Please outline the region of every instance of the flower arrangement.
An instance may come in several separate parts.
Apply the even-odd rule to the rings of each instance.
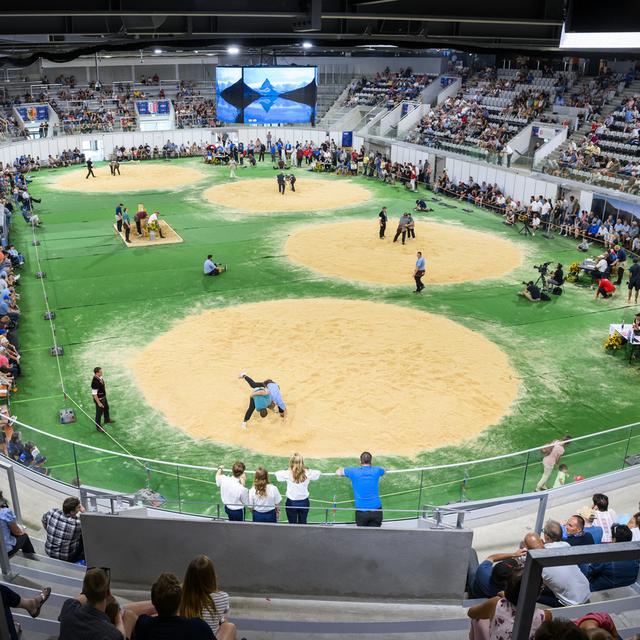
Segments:
[[[567,280],[572,281],[577,281],[580,271],[580,266],[578,262],[574,262],[570,265],[567,276]]]
[[[607,350],[616,351],[622,348],[626,341],[618,332],[614,332],[614,333],[608,336],[604,343],[604,348]]]

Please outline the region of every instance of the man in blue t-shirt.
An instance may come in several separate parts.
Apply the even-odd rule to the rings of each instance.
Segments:
[[[346,476],[351,480],[356,511],[356,525],[366,527],[381,527],[383,516],[381,501],[379,493],[379,481],[386,471],[382,467],[372,466],[372,454],[365,451],[360,455],[360,467],[339,468],[335,473],[339,476]]]

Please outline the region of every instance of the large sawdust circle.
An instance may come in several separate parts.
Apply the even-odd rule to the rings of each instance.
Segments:
[[[275,172],[272,179],[245,179],[239,178],[233,182],[216,185],[206,190],[203,195],[206,200],[214,204],[252,214],[327,210],[346,207],[364,203],[371,199],[371,194],[367,189],[349,180],[330,180],[319,178],[310,178],[298,174],[294,193],[287,184],[284,196],[279,193]]]
[[[425,284],[448,284],[503,276],[522,264],[523,255],[518,246],[493,234],[480,232],[457,225],[448,225],[432,222],[416,221],[416,239],[407,240],[403,247],[400,237],[394,244],[396,221],[389,222],[385,239],[380,239],[378,221],[374,219],[302,226],[294,231],[286,241],[285,253],[291,261],[323,275],[373,284],[391,285],[412,284],[417,251],[421,251],[426,259]]]
[[[52,183],[53,188],[63,191],[77,191],[89,193],[120,193],[175,189],[195,184],[204,178],[205,174],[193,167],[175,165],[170,162],[163,163],[136,162],[119,164],[121,175],[112,176],[108,165],[94,166],[93,170],[96,177],[90,177],[86,179],[87,171],[86,167],[79,168],[64,172],[55,178]]]
[[[366,449],[378,454],[413,456],[426,449],[455,444],[477,435],[508,412],[518,393],[519,380],[503,350],[482,335],[444,317],[394,305],[330,298],[282,300],[232,306],[189,316],[136,353],[129,365],[147,402],[163,413],[168,421],[191,436],[273,455],[287,456],[297,450],[310,457],[353,456]],[[289,414],[285,421],[272,412],[264,420],[255,413],[245,432],[240,426],[250,397],[250,388],[237,374],[245,372],[256,380],[271,378],[279,383]]]

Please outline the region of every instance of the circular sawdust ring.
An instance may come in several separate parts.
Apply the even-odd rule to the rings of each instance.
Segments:
[[[112,176],[108,165],[94,166],[93,170],[96,177],[86,178],[87,172],[86,166],[63,172],[53,178],[51,185],[54,189],[62,191],[75,191],[87,193],[112,193],[116,194],[125,193],[151,191],[163,191],[182,188],[195,184],[207,176],[197,168],[181,165],[176,165],[169,162],[160,163],[144,162],[126,162],[120,164],[120,175]]]
[[[252,215],[258,214],[305,211],[309,212],[342,208],[365,203],[370,200],[371,194],[367,189],[351,180],[332,180],[320,178],[310,178],[304,175],[297,175],[294,193],[287,182],[285,194],[280,195],[275,172],[272,179],[263,178],[245,179],[241,177],[234,181],[209,187],[203,194],[205,200],[213,204]]]
[[[312,298],[262,302],[210,310],[189,316],[136,353],[128,364],[146,401],[189,436],[272,455],[287,456],[297,450],[310,457],[355,456],[365,449],[380,454],[413,456],[424,450],[458,443],[476,436],[507,414],[517,395],[520,382],[503,350],[484,336],[442,316],[390,304],[330,298]],[[256,380],[271,378],[279,383],[289,414],[285,421],[271,411],[264,420],[255,413],[244,432],[240,427],[252,390],[237,374],[243,370]],[[172,352],[182,354],[167,370],[167,359]]]
[[[286,256],[294,263],[324,276],[379,285],[412,285],[417,251],[421,251],[426,259],[426,276],[422,279],[427,284],[447,284],[501,277],[520,266],[525,256],[516,244],[497,235],[478,231],[459,225],[417,220],[415,229],[416,239],[408,239],[403,247],[400,238],[394,243],[397,220],[390,221],[387,225],[386,238],[380,239],[377,219],[302,225],[288,237],[284,249]]]

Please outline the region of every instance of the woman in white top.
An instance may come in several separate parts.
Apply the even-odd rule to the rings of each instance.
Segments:
[[[285,505],[288,522],[294,524],[306,524],[310,505],[308,485],[310,481],[314,481],[320,479],[320,471],[305,468],[303,456],[298,453],[294,453],[291,457],[289,463],[289,468],[286,470],[276,471],[276,478],[278,482],[287,482],[286,501]]]
[[[279,505],[282,499],[280,492],[275,486],[269,483],[268,472],[262,465],[255,470],[253,485],[249,492],[249,505],[252,510],[254,522],[268,522],[277,523],[279,512]]]
[[[617,516],[614,510],[609,509],[609,502],[608,497],[604,494],[597,493],[593,495],[593,507],[595,514],[595,518],[592,525],[600,527],[603,529],[602,543],[612,543],[611,527],[616,521]]]
[[[179,615],[189,618],[202,618],[210,627],[217,640],[236,640],[236,626],[224,618],[229,610],[229,597],[227,593],[219,590],[217,578],[212,562],[206,555],[200,555],[193,559],[187,568],[183,582]]]

